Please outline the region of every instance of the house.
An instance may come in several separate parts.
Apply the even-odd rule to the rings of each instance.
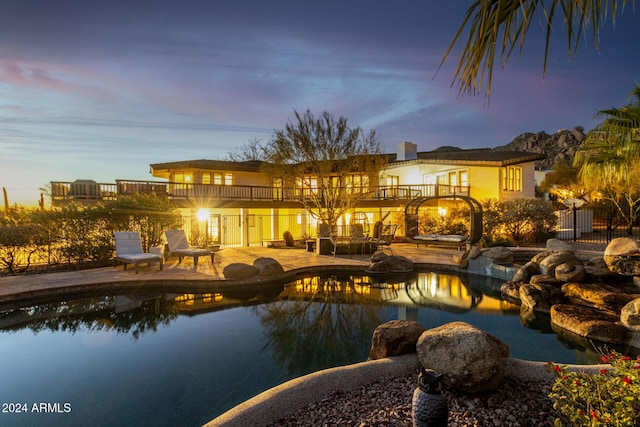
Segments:
[[[183,216],[185,229],[206,234],[208,242],[234,246],[260,245],[280,240],[285,231],[290,231],[295,238],[316,236],[317,221],[299,202],[300,189],[283,187],[272,182],[260,170],[261,161],[191,160],[151,164],[149,173],[159,181],[117,180],[115,184],[103,184],[88,180],[80,180],[73,182],[51,182],[53,207],[59,207],[74,201],[89,205],[136,193],[153,193],[172,199]],[[473,149],[469,150],[447,147],[427,152],[418,152],[415,143],[403,142],[398,145],[397,153],[387,155],[388,161],[376,179],[361,184],[367,193],[354,212],[346,215],[338,221],[341,228],[358,222],[367,226],[381,219],[391,222],[402,223],[403,207],[412,199],[419,196],[466,195],[478,200],[535,197],[534,165],[545,156],[538,154],[487,149]]]

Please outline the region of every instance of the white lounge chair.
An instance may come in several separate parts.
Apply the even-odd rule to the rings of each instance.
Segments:
[[[169,248],[169,255],[178,256],[178,263],[180,263],[184,257],[193,257],[194,261],[194,266],[197,267],[198,263],[198,258],[201,256],[210,256],[212,264],[214,261],[214,251],[203,248],[195,248],[190,246],[187,240],[184,230],[179,229],[177,230],[169,230],[165,231],[165,236],[166,236]]]
[[[135,272],[137,275],[139,270],[138,266],[142,263],[146,263],[149,265],[158,262],[162,272],[163,268],[163,257],[158,254],[147,253],[143,252],[140,234],[137,232],[115,232],[114,235],[116,250],[116,255],[114,258],[114,267],[117,261],[124,263],[124,269],[126,270],[128,264],[133,264],[135,268]]]

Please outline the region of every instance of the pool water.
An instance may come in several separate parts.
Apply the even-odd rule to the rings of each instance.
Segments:
[[[511,357],[565,363],[594,363],[588,352],[563,343],[552,333],[544,333],[521,326],[518,307],[498,299],[500,282],[482,277],[420,272],[406,276],[374,280],[366,276],[305,277],[291,283],[258,288],[251,292],[197,294],[96,295],[65,301],[60,300],[0,307],[0,402],[4,405],[0,414],[0,425],[25,426],[76,425],[109,426],[199,426],[254,395],[288,380],[317,370],[367,360],[372,332],[380,324],[393,319],[413,319],[430,329],[452,321],[466,321],[505,341],[511,349]]]

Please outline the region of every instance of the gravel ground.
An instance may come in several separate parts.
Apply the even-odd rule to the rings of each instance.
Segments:
[[[346,393],[333,393],[325,399],[296,412],[286,419],[282,419],[271,425],[275,427],[310,426],[412,426],[411,409],[411,401],[416,385],[417,375],[407,375],[373,383]],[[449,426],[525,426],[530,427],[553,426],[553,421],[557,414],[552,405],[552,401],[547,396],[550,391],[551,383],[528,381],[519,381],[506,376],[503,385],[495,392],[473,395],[469,395],[442,390],[449,403]]]

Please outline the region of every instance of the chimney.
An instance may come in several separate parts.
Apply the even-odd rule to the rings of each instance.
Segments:
[[[397,147],[397,156],[396,160],[399,161],[409,160],[413,160],[417,159],[417,145],[413,143],[405,141],[406,142],[399,143]]]

